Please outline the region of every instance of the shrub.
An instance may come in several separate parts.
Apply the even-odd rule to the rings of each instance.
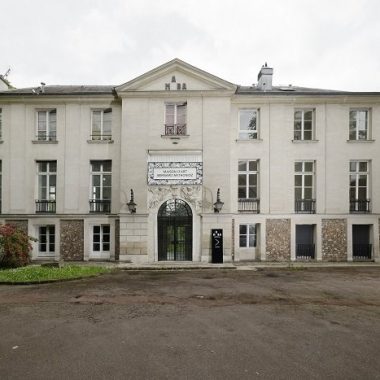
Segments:
[[[0,225],[0,267],[16,267],[23,266],[27,265],[30,261],[30,253],[32,249],[31,242],[36,239],[30,237],[23,231],[19,229],[12,225],[5,225]]]

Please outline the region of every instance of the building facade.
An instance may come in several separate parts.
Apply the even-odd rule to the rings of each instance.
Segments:
[[[273,70],[265,65],[260,69],[257,85],[237,86],[179,60],[175,59],[120,86],[44,86],[22,89],[3,89],[0,94],[1,223],[15,224],[39,240],[33,244],[33,260],[116,260],[140,263],[160,261],[182,261],[209,262],[214,259],[212,233],[222,234],[224,261],[286,261],[305,260],[328,261],[379,260],[380,184],[380,93],[332,91],[291,86],[272,86]]]

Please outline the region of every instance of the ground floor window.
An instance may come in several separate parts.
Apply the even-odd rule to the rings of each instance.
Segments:
[[[103,225],[94,225],[92,228],[92,253],[95,255],[99,255],[99,258],[104,253],[108,256],[109,256],[110,248],[110,226],[109,224],[105,224]]]
[[[371,232],[371,225],[353,225],[352,228],[353,255],[354,260],[370,260],[372,256]]]
[[[296,225],[296,259],[315,259],[315,242],[314,244],[315,236],[315,225]]]
[[[256,224],[240,224],[239,229],[239,247],[243,248],[256,247],[256,233],[257,227],[256,229]]]
[[[48,255],[54,255],[55,253],[55,226],[53,225],[46,225],[44,226],[40,226],[38,230],[38,234],[39,238],[38,239],[39,255],[43,256]]]

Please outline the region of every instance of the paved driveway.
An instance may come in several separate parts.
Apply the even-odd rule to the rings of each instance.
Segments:
[[[267,379],[380,379],[380,268],[329,269],[246,271],[224,270],[125,272],[79,281],[31,286],[0,286],[0,379]]]

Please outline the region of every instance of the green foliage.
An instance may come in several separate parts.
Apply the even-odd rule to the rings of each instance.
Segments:
[[[60,267],[45,267],[34,265],[23,267],[24,268],[6,269],[0,270],[0,282],[19,283],[27,282],[33,283],[33,282],[37,283],[42,281],[65,280],[78,278],[95,276],[103,273],[107,273],[111,272],[111,269],[99,266],[82,266],[70,265],[59,268]]]
[[[18,267],[27,265],[30,261],[30,254],[32,249],[31,242],[36,239],[30,237],[24,232],[13,225],[9,225],[0,225],[0,267]]]

